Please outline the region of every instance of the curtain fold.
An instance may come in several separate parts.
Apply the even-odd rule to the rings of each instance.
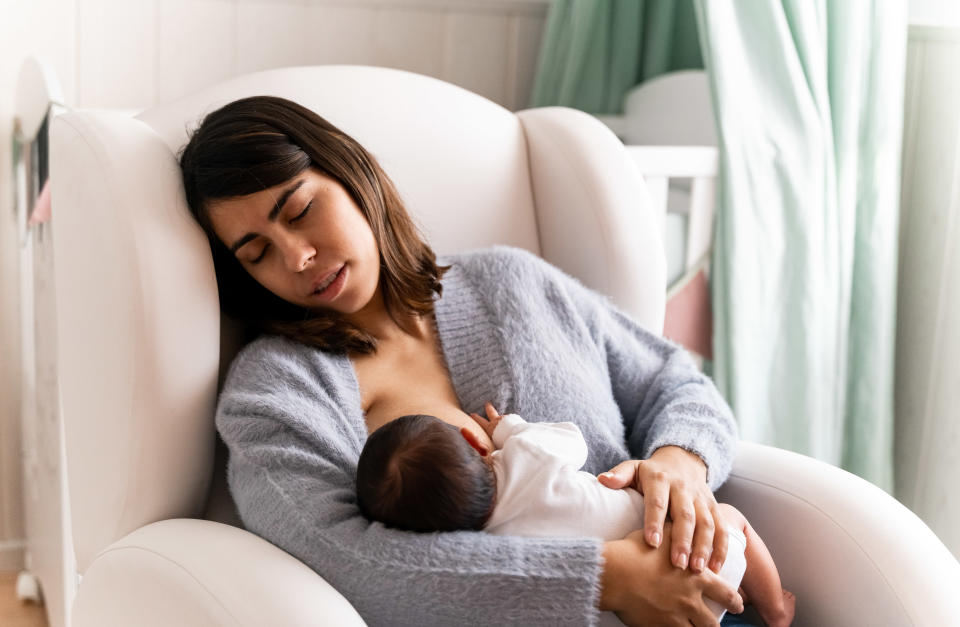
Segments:
[[[557,0],[550,6],[530,106],[566,105],[596,114],[621,114],[623,95],[636,84],[667,71],[704,67],[708,70],[722,158],[711,273],[714,326],[714,361],[706,369],[735,411],[744,438],[804,453],[854,472],[888,491],[892,490],[893,388],[900,156],[907,21],[906,0]]]
[[[702,49],[711,83],[722,165],[711,274],[715,326],[713,377],[737,415],[742,437],[811,455],[850,470],[888,491],[892,490],[893,387],[900,155],[907,20],[905,3],[900,0],[792,0],[761,2],[695,0]]]
[[[549,9],[529,107],[557,105],[573,107],[594,114],[622,114],[623,99],[627,91],[640,82],[669,71],[703,68],[693,0],[554,0]]]

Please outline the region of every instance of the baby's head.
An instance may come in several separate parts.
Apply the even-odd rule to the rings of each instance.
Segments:
[[[419,414],[402,416],[383,425],[370,435],[359,458],[357,474],[357,496],[361,511],[368,519],[381,521],[388,526],[415,531],[447,531],[463,529],[481,530],[493,510],[496,493],[495,476],[488,457],[481,456],[456,427],[432,416]]]

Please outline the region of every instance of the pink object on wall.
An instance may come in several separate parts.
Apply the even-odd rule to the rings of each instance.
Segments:
[[[44,184],[30,215],[27,226],[30,227],[40,223],[50,221],[51,213],[50,182],[49,178]]]
[[[701,270],[667,301],[663,335],[707,359],[712,360],[712,330],[713,326],[709,287],[704,270]]]

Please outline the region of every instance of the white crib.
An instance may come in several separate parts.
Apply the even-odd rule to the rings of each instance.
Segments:
[[[69,522],[69,502],[66,479],[63,427],[59,402],[52,236],[49,220],[30,225],[29,218],[47,182],[49,169],[47,134],[50,120],[65,109],[59,82],[47,65],[35,58],[28,58],[22,66],[17,86],[14,128],[14,173],[20,270],[21,367],[21,409],[25,534],[24,569],[18,577],[16,590],[18,598],[43,603],[50,627],[66,627],[69,623],[69,606],[78,581]]]
[[[664,335],[683,344],[702,365],[704,359],[712,359],[712,319],[708,284],[712,246],[718,159],[714,121],[706,72],[690,70],[665,74],[635,87],[625,96],[623,115],[597,115],[625,144],[645,182],[659,217],[667,258],[667,304]]]
[[[43,206],[49,207],[49,191],[43,193],[48,182],[49,168],[48,129],[53,118],[67,110],[58,78],[50,65],[37,57],[27,57],[21,68],[16,90],[13,148],[13,160],[20,272],[21,422],[25,538],[24,567],[17,578],[16,593],[19,599],[44,604],[49,627],[69,627],[71,603],[80,580],[72,542],[63,426],[57,368],[57,334],[52,231],[48,213],[44,215]],[[116,113],[132,116],[139,111],[131,109],[111,109]],[[97,367],[93,356],[91,368]]]

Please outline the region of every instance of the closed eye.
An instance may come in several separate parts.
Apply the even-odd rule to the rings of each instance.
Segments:
[[[266,244],[268,245],[265,245],[263,250],[260,255],[255,259],[250,261],[249,263],[253,265],[258,264],[264,257],[270,244]]]
[[[314,200],[310,200],[305,207],[301,213],[297,217],[290,219],[290,223],[296,222],[305,216],[310,210]]]
[[[305,207],[301,213],[289,221],[291,224],[303,218],[310,210],[314,200],[310,200]],[[268,243],[264,248],[260,255],[255,259],[248,262],[252,265],[258,264],[264,257],[270,245]]]

